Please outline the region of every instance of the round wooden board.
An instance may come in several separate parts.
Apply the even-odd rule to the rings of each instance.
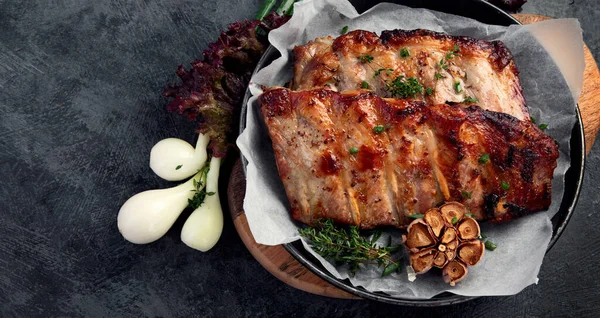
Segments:
[[[280,245],[274,246],[268,246],[256,243],[248,226],[247,220],[243,210],[246,182],[239,159],[233,167],[228,186],[228,198],[231,215],[237,231],[247,248],[256,259],[265,269],[290,286],[311,293],[330,297],[350,299],[360,299],[359,297],[344,291],[334,286],[317,276],[301,264]],[[584,49],[586,67],[584,74],[584,86],[579,101],[579,105],[583,120],[586,146],[586,153],[590,151],[597,133],[600,123],[600,73],[593,57],[586,45]],[[525,14],[515,14],[514,17],[522,23],[526,24],[551,19],[545,16]]]

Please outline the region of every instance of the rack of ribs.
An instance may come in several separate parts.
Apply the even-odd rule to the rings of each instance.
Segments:
[[[335,91],[341,91],[369,88],[382,97],[406,98],[425,101],[429,105],[477,100],[478,105],[484,109],[509,114],[521,120],[529,120],[529,115],[522,92],[517,69],[510,52],[501,41],[488,42],[467,37],[452,36],[427,30],[417,30],[407,31],[401,30],[383,31],[380,37],[371,32],[359,30],[350,32],[335,39],[331,37],[318,38],[302,46],[294,47],[294,75],[291,89],[302,90],[326,86]],[[409,79],[416,80],[421,88],[419,92],[411,91],[405,92],[392,89],[395,82],[405,82]]]
[[[273,88],[264,92],[259,99],[261,109],[272,142],[278,170],[290,202],[292,218],[309,225],[322,218],[330,218],[339,223],[357,225],[363,228],[386,226],[405,227],[413,220],[409,216],[421,213],[446,201],[459,201],[466,205],[477,220],[507,221],[528,213],[546,209],[550,206],[553,171],[559,154],[557,143],[530,121],[522,121],[508,114],[488,110],[472,105],[445,103],[429,105],[422,101],[401,99],[381,98],[371,91],[357,90],[342,93],[326,88],[318,88],[302,91],[293,91],[283,88]]]

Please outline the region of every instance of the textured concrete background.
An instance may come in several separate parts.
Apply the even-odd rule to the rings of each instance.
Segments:
[[[165,84],[174,80],[174,71],[178,64],[192,61],[228,22],[253,16],[262,0],[212,1],[155,0],[111,1],[0,1],[0,276],[0,317],[47,316],[274,316],[366,316],[388,312],[405,317],[429,314],[446,314],[452,316],[597,316],[600,306],[600,240],[598,236],[600,195],[598,191],[600,146],[595,146],[587,160],[587,170],[581,198],[572,221],[552,251],[547,255],[540,274],[540,283],[515,296],[484,298],[459,305],[434,309],[401,308],[368,301],[335,300],[312,295],[290,288],[265,271],[244,247],[228,218],[220,243],[208,253],[194,252],[179,241],[180,222],[164,239],[143,247],[126,243],[117,231],[116,215],[121,204],[134,193],[153,188],[162,188],[172,185],[155,177],[148,167],[149,150],[161,138],[175,136],[193,141],[191,125],[178,116],[166,113],[160,93]],[[596,59],[600,57],[600,3],[596,0],[530,0],[523,11],[558,17],[576,17],[581,21],[585,39]]]

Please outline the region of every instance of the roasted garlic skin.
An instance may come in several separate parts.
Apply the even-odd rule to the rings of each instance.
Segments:
[[[433,208],[427,211],[422,218],[416,219],[408,226],[405,244],[409,251],[411,264],[417,274],[422,274],[428,271],[434,266],[442,269],[443,279],[452,286],[466,277],[468,270],[468,266],[474,266],[480,261],[484,254],[485,246],[479,239],[481,232],[478,222],[467,215],[467,208],[459,202],[448,202],[438,208]]]

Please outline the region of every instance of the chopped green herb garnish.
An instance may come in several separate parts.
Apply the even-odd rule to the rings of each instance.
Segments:
[[[406,216],[409,218],[416,219],[423,218],[424,216],[424,214],[414,214]]]
[[[544,130],[548,127],[548,124],[541,124],[537,127],[539,127],[539,129],[543,131]]]
[[[461,83],[459,82],[454,82],[454,89],[456,93],[458,93],[462,92],[462,90]]]
[[[453,217],[451,220],[451,222],[453,225],[457,223],[458,222],[458,218],[457,217]]]
[[[349,153],[351,154],[355,154],[358,153],[359,149],[357,147],[353,147],[349,149]]]
[[[490,158],[490,155],[486,153],[487,154],[483,154],[478,160],[478,162],[484,164],[488,162]]]
[[[400,51],[400,56],[403,58],[409,57],[410,55],[410,53],[408,49],[406,48],[402,48]]]
[[[175,168],[175,170],[179,170],[182,166],[181,164],[179,165]]]
[[[453,53],[458,53],[460,50],[459,46],[456,44],[454,44],[453,51]]]
[[[530,117],[530,119],[532,123],[536,124],[536,119],[532,117]]]
[[[349,27],[348,26],[344,26],[341,30],[340,34],[342,34],[342,35],[347,33]]]
[[[448,53],[447,53],[445,57],[446,57],[446,60],[450,60],[450,59],[454,58],[455,54],[454,56],[454,53],[450,53],[452,52]]]
[[[436,80],[438,80],[446,77],[441,74],[437,72],[436,71],[435,75],[434,75]]]
[[[429,87],[425,89],[425,95],[429,96],[433,94],[434,92],[433,88],[429,88]]]
[[[484,240],[488,237],[487,236],[486,234],[482,232],[480,235],[480,240]]]
[[[497,245],[494,243],[490,241],[486,241],[484,244],[486,249],[493,251],[497,248]]]
[[[413,77],[406,78],[402,75],[395,78],[392,82],[387,84],[387,90],[391,93],[391,97],[406,98],[412,97],[414,98],[417,94],[421,94],[423,91],[423,86],[418,83],[417,79]]]
[[[374,77],[375,77],[379,76],[382,71],[386,71],[386,74],[389,76],[393,70],[392,68],[381,68],[376,71],[375,70]]]
[[[470,213],[466,213],[465,216],[472,218],[474,218],[474,215]]]
[[[359,58],[362,63],[370,63],[372,62],[374,58],[372,56],[368,55],[362,55],[364,56],[360,56]]]
[[[369,89],[370,87],[371,86],[367,83],[369,82],[363,81],[361,84],[361,88],[365,89]]]
[[[385,128],[384,126],[380,125],[373,127],[373,132],[378,133],[378,134],[384,132]]]
[[[462,196],[468,199],[471,199],[472,197],[471,193],[467,191],[462,191]]]
[[[501,184],[501,188],[504,190],[509,190],[510,186],[509,183],[502,181]]]
[[[475,98],[469,96],[465,98],[463,102],[466,103],[477,103],[479,99]]]

